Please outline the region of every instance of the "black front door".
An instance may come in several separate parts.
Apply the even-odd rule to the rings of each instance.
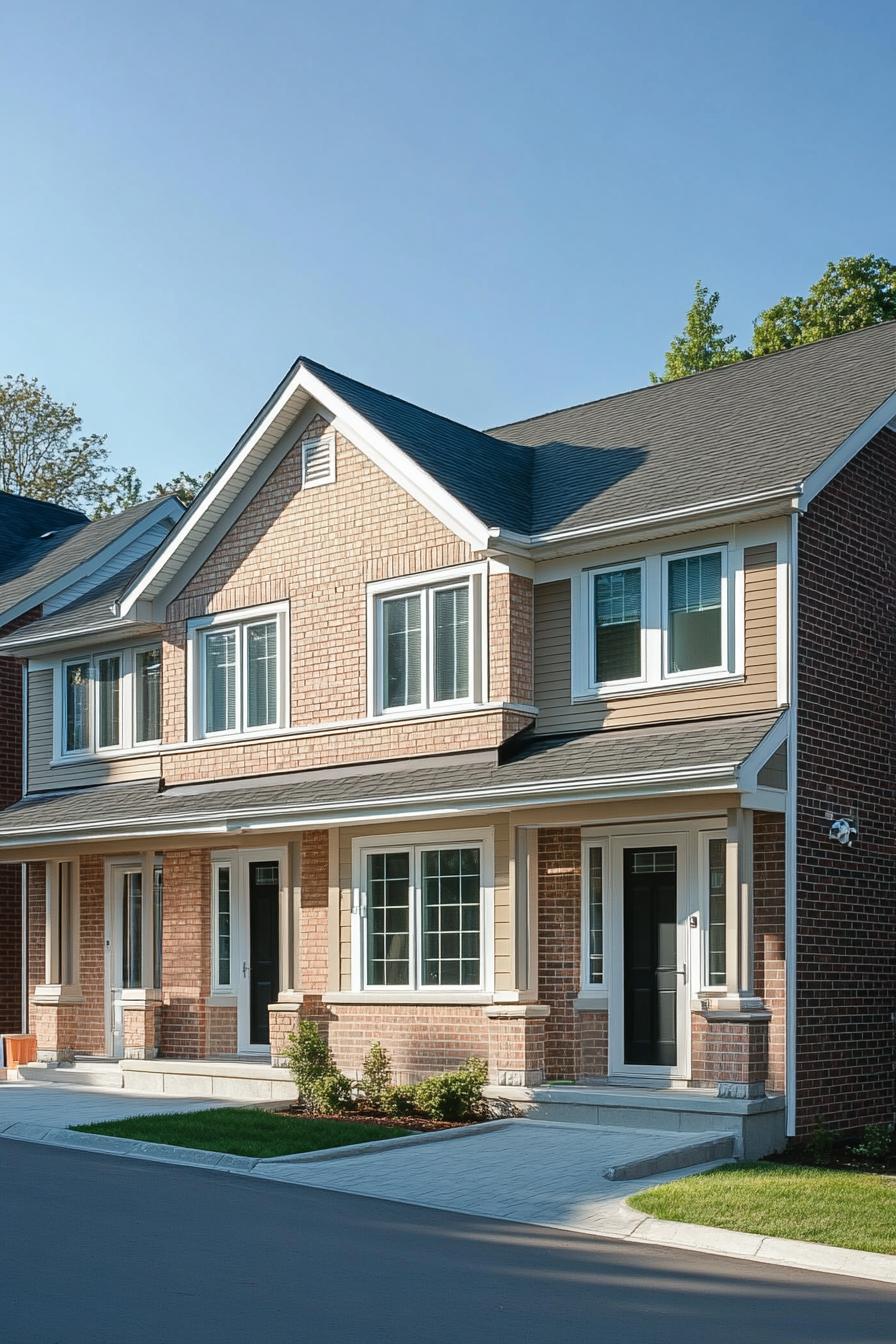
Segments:
[[[270,1041],[268,1010],[270,1004],[276,1001],[279,990],[279,867],[277,861],[249,863],[250,985],[250,1044],[255,1045],[268,1045]]]
[[[624,855],[624,912],[623,927],[624,949],[624,1029],[625,1063],[632,1065],[674,1067],[677,1063],[677,897],[676,848],[626,849]]]

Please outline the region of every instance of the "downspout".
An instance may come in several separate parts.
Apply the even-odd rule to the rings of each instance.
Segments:
[[[790,538],[790,577],[788,638],[790,721],[787,745],[787,793],[785,815],[785,1062],[786,1132],[790,1138],[796,1133],[796,1081],[797,967],[797,757],[798,705],[798,509],[791,513]]]

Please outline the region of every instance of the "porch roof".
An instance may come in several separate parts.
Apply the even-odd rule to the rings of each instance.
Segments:
[[[771,712],[665,725],[601,731],[573,738],[528,737],[497,752],[480,752],[226,781],[210,784],[161,787],[157,780],[32,795],[0,813],[0,849],[47,844],[189,833],[226,835],[246,831],[348,824],[396,818],[455,816],[459,814],[615,798],[755,789],[757,770],[785,738],[786,716]]]

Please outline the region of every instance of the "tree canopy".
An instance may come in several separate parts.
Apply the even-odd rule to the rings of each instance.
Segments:
[[[738,350],[735,335],[724,335],[723,325],[714,319],[720,295],[698,282],[682,333],[674,337],[666,353],[663,375],[650,374],[651,382],[662,382],[755,356],[762,356],[896,318],[896,265],[885,258],[870,254],[860,257],[847,256],[828,264],[820,278],[812,285],[805,296],[784,296],[759,314],[753,323],[752,345]]]

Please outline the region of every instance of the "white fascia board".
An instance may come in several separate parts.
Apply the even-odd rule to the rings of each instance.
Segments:
[[[79,647],[91,647],[96,644],[108,645],[110,637],[131,644],[134,640],[152,636],[158,632],[160,624],[137,619],[110,617],[109,621],[98,621],[47,634],[38,633],[27,639],[17,640],[12,636],[0,643],[0,654],[8,652],[27,653],[32,658],[41,656],[45,650],[49,656],[70,644]]]
[[[758,774],[777,749],[788,740],[791,717],[789,710],[785,710],[759,743],[742,763],[738,771],[738,788],[745,792],[754,792],[759,789]]]
[[[160,500],[158,507],[151,510],[112,542],[54,580],[31,592],[27,597],[10,609],[0,613],[0,624],[6,624],[32,608],[60,594],[119,553],[150,527],[155,525],[163,518],[181,516],[184,510],[179,501],[173,498]]]
[[[479,790],[458,790],[451,793],[413,795],[345,803],[326,802],[274,808],[233,808],[214,813],[186,814],[166,820],[122,817],[85,826],[81,821],[48,829],[44,824],[21,828],[13,835],[0,837],[0,849],[58,844],[63,842],[119,839],[184,833],[195,834],[237,833],[256,829],[275,830],[356,824],[400,818],[417,819],[517,808],[697,792],[731,792],[737,789],[736,763],[723,763],[682,771],[673,769],[591,779],[538,782]]]
[[[602,537],[614,537],[618,534],[637,533],[652,527],[698,522],[705,526],[743,520],[731,516],[745,511],[750,520],[765,516],[770,508],[775,512],[787,513],[793,505],[793,496],[800,494],[800,485],[796,483],[772,489],[691,506],[648,514],[634,515],[614,521],[527,535],[498,528],[490,529],[494,544],[520,548],[541,547]]]
[[[489,528],[392,442],[300,363],[296,370],[222,466],[217,475],[188,509],[182,520],[156,554],[152,562],[122,598],[118,609],[125,615],[160,576],[179,550],[197,530],[221,492],[246,463],[275,421],[295,403],[296,415],[311,397],[333,417],[334,426],[400,486],[475,550],[484,550],[488,544]]]
[[[896,390],[858,428],[854,430],[828,458],[805,478],[800,494],[800,511],[805,512],[811,502],[868,443],[880,430],[888,426],[896,415]]]

